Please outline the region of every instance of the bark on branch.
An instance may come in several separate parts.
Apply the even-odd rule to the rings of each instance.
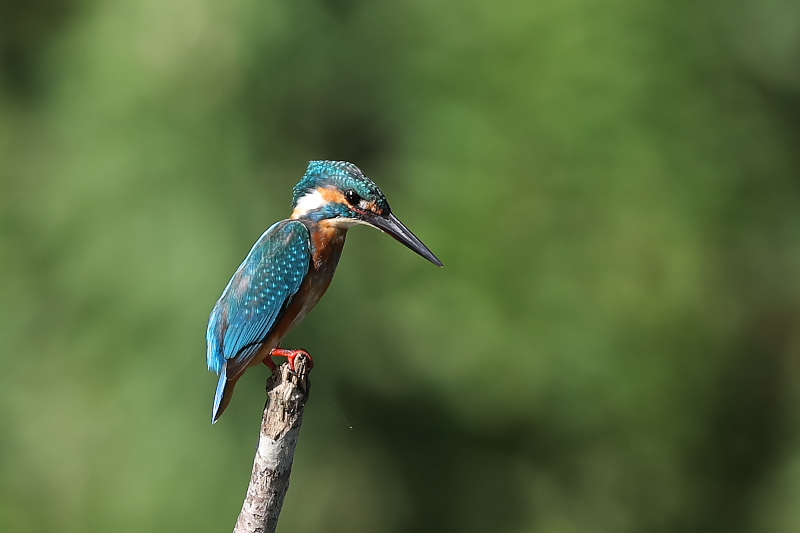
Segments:
[[[288,486],[296,446],[302,422],[302,418],[310,387],[309,375],[311,364],[306,356],[298,355],[294,361],[295,373],[290,369],[288,363],[281,364],[267,382],[268,397],[262,420],[259,441],[246,497],[233,533],[274,533]]]

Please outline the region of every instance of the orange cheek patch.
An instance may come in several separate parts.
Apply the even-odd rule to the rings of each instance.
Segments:
[[[327,203],[332,203],[347,204],[344,194],[337,190],[332,188],[322,187],[317,189],[320,195],[325,201]]]

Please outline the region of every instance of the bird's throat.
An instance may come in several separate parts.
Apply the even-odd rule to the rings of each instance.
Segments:
[[[335,220],[324,220],[308,226],[311,237],[312,249],[312,255],[314,266],[317,270],[323,269],[325,265],[333,265],[334,269],[340,257],[344,244],[347,232],[347,228],[335,223]]]

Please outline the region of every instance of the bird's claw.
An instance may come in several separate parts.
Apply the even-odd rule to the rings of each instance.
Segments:
[[[291,350],[287,349],[276,348],[271,350],[270,355],[263,362],[273,370],[275,369],[275,364],[271,358],[272,356],[287,357],[290,369],[294,372],[296,371],[295,366],[295,360],[298,356],[303,355],[308,359],[308,369],[311,370],[314,364],[311,356],[307,351],[300,349]]]

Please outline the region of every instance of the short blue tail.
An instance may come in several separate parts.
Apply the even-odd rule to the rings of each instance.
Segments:
[[[222,414],[230,401],[233,388],[233,384],[231,382],[231,388],[228,387],[229,383],[227,377],[227,361],[223,366],[220,375],[215,395],[212,417],[212,424],[216,422]]]

